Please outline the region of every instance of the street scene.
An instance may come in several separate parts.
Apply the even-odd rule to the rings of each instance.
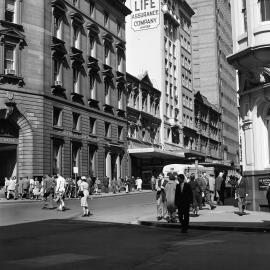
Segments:
[[[192,269],[266,269],[270,252],[270,56],[270,0],[6,0],[1,0],[0,5],[0,247],[1,269]]]

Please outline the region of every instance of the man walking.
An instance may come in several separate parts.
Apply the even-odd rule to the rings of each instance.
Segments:
[[[43,180],[44,194],[44,198],[45,202],[42,208],[54,209],[53,208],[53,198],[55,183],[53,179],[54,178],[49,177],[49,175],[45,175]]]
[[[238,199],[239,215],[241,215],[241,216],[245,214],[246,199],[247,193],[246,185],[246,181],[239,172],[237,176],[238,178],[238,180],[236,184],[236,198]]]
[[[225,184],[225,180],[223,178],[223,172],[220,172],[217,178],[216,177],[215,185],[216,191],[218,194],[218,198],[217,203],[223,205],[224,205],[224,201],[225,197],[224,199]]]
[[[182,233],[186,233],[188,229],[189,221],[189,214],[190,204],[192,204],[193,200],[193,194],[189,183],[185,183],[184,180],[185,180],[185,176],[183,174],[179,174],[178,177],[179,184],[177,184],[175,194],[175,205],[177,206],[178,210],[179,220],[181,224],[182,228]]]
[[[66,182],[64,178],[59,174],[57,174],[56,183],[56,187],[55,192],[57,196],[55,200],[58,204],[58,209],[56,210],[63,211],[65,210],[65,205],[64,201],[65,191]]]
[[[215,209],[216,207],[213,203],[212,199],[211,201],[211,196],[209,184],[209,180],[206,175],[206,172],[203,172],[202,174],[202,178],[203,178],[206,184],[205,191],[204,189],[204,194],[205,202],[207,202],[210,206],[211,210]]]

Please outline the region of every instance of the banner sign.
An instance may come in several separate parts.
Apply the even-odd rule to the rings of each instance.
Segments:
[[[159,25],[160,21],[160,0],[130,0],[131,2],[131,8],[132,12],[131,17],[131,26],[134,31],[138,31],[156,28]]]
[[[268,186],[270,183],[270,178],[259,178],[258,180],[259,186],[259,190],[267,190]]]

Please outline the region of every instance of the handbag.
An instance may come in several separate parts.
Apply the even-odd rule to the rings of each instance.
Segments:
[[[83,197],[84,195],[83,191],[80,190],[78,193],[78,197]]]

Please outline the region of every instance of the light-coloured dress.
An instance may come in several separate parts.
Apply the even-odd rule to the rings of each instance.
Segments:
[[[82,181],[80,185],[79,191],[80,190],[81,192],[82,190],[84,195],[81,199],[81,206],[84,207],[88,207],[88,201],[87,201],[89,194],[89,184],[86,182]]]

